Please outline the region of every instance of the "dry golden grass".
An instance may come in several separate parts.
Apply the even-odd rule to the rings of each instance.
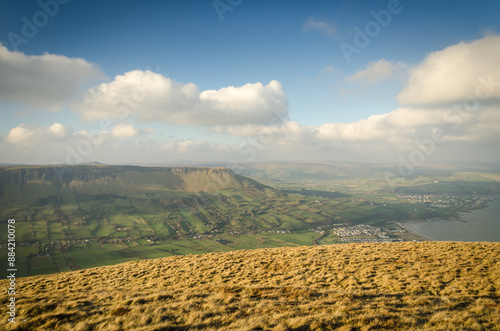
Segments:
[[[6,313],[0,323],[0,329],[17,330],[205,330],[368,330],[373,329],[500,330],[500,243],[407,242],[388,244],[357,244],[249,250],[191,256],[178,256],[152,260],[145,260],[72,272],[18,279],[17,303],[18,319],[15,325],[8,323]],[[0,299],[4,308],[9,298],[3,290]],[[7,288],[7,280],[1,280],[1,287]]]

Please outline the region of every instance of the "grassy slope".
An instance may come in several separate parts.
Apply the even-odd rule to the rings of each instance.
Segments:
[[[315,330],[338,329],[342,330],[365,329],[458,329],[463,330],[500,329],[500,243],[489,243],[410,242],[398,244],[357,244],[250,250],[189,256],[181,256],[131,262],[117,265],[51,275],[30,277],[19,280],[16,298],[18,313],[16,325],[7,324],[7,317],[0,320],[0,328],[11,329],[112,330],[127,329],[150,330]],[[4,308],[8,299],[6,292],[1,291],[0,301]],[[7,288],[7,280],[0,280],[0,288]]]

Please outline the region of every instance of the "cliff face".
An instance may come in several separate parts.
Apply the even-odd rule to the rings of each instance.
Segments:
[[[38,166],[8,167],[0,168],[0,199],[5,199],[9,196],[13,197],[38,198],[48,195],[72,193],[136,193],[154,191],[173,191],[192,192],[211,191],[223,189],[238,189],[250,187],[263,188],[264,186],[248,178],[234,174],[229,168],[177,167],[150,167],[95,165],[79,165],[77,166]]]

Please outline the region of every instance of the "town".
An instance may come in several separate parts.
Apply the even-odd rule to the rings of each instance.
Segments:
[[[470,209],[476,209],[483,208],[489,199],[485,198],[481,198],[473,195],[457,196],[459,195],[443,195],[421,194],[397,194],[398,198],[406,199],[412,202],[418,203],[427,204],[429,208],[446,208],[452,206],[461,206]]]

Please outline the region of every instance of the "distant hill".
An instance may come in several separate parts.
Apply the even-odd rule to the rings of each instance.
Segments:
[[[395,190],[396,193],[413,194],[451,194],[472,195],[477,194],[479,195],[500,194],[500,182],[488,181],[490,182],[478,182],[456,181],[435,181],[437,182],[422,185],[405,187],[400,187]]]
[[[265,188],[263,185],[251,179],[235,174],[232,170],[225,168],[177,167],[149,167],[127,166],[97,165],[77,165],[73,166],[17,166],[0,168],[0,201],[3,202],[15,199],[28,202],[51,196],[74,194],[138,193],[143,192],[168,191],[192,192],[213,191],[222,189],[259,188]]]
[[[15,301],[17,312],[16,323],[9,323],[7,314],[0,320],[0,328],[9,330],[274,330],[498,330],[500,323],[500,243],[409,242],[398,244],[356,244],[250,250],[161,258],[49,275],[30,277],[19,280]],[[0,300],[5,308],[10,297],[4,289],[0,294]],[[9,288],[9,279],[1,279],[0,288]]]
[[[309,162],[263,162],[261,163],[251,163],[239,165],[237,172],[242,175],[249,176],[258,180],[277,180],[287,182],[287,181],[304,180],[344,179],[355,178],[383,177],[388,169],[393,170],[394,166],[368,164],[354,163],[331,163]]]
[[[257,162],[253,163],[239,164],[235,169],[237,173],[246,176],[259,180],[293,181],[300,180],[327,180],[350,179],[383,178],[390,172],[398,177],[398,164],[378,164],[347,162],[313,162],[299,161],[291,162]],[[411,176],[399,176],[408,178],[424,175],[429,175],[445,177],[451,176],[456,173],[472,172],[479,173],[500,171],[500,164],[494,163],[462,164],[451,164],[453,163],[440,164],[428,163],[414,168],[414,174]]]
[[[392,164],[372,164],[348,162],[303,162],[261,162],[236,165],[234,172],[249,177],[267,185],[285,190],[301,190],[305,188],[312,190],[333,191],[347,193],[364,192],[370,194],[374,192],[397,192],[435,194],[471,194],[475,192],[483,194],[498,194],[499,190],[500,176],[495,163],[474,165],[466,164],[443,164],[431,163],[412,168],[411,173],[400,174],[398,165]],[[440,184],[436,185],[437,182],[450,183],[450,185]]]

